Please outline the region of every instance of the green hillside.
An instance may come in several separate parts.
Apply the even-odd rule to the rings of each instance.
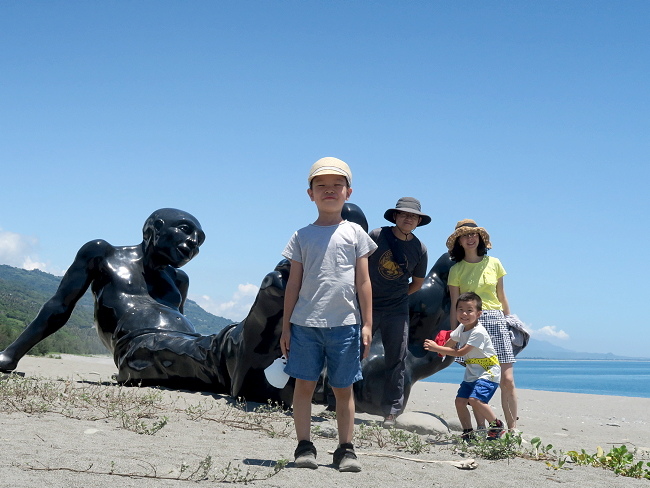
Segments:
[[[25,270],[5,265],[0,265],[0,350],[2,350],[15,339],[37,314],[41,306],[55,293],[61,278],[38,270]],[[47,354],[53,352],[77,354],[100,354],[108,352],[100,341],[94,328],[93,313],[93,297],[88,291],[77,304],[69,321],[63,328],[34,347],[29,354]],[[191,300],[187,300],[185,310],[187,316],[200,334],[211,334],[217,332],[233,321],[210,314]]]

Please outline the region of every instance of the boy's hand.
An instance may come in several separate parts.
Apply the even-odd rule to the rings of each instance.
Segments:
[[[280,338],[280,345],[283,356],[284,355],[288,360],[290,348],[290,329],[287,331],[284,327]]]
[[[372,339],[372,325],[364,325],[361,330],[361,339],[363,346],[363,355],[361,359],[365,359],[368,356]]]
[[[424,349],[428,351],[436,352],[440,352],[439,351],[440,346],[434,341],[430,339],[426,339],[424,342]]]

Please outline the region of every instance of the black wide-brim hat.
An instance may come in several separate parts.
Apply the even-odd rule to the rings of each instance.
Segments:
[[[421,206],[420,201],[412,197],[402,197],[397,202],[395,208],[388,209],[384,214],[384,218],[390,222],[396,224],[394,214],[396,212],[402,212],[415,214],[421,217],[420,223],[417,226],[423,226],[429,224],[431,221],[431,217],[425,214],[421,210]]]

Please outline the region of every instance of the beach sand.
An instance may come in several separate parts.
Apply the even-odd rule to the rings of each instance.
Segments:
[[[139,434],[123,428],[119,420],[102,417],[101,411],[80,419],[65,412],[40,414],[11,411],[0,412],[0,440],[2,447],[0,466],[0,487],[14,488],[85,487],[186,487],[189,482],[162,478],[178,476],[182,462],[191,467],[182,476],[196,469],[201,461],[211,455],[213,476],[231,464],[231,475],[234,469],[250,470],[248,477],[267,477],[278,459],[292,459],[296,442],[289,416],[282,435],[271,436],[259,430],[238,427],[231,421],[222,421],[232,399],[204,393],[143,388],[144,393],[160,391],[165,404],[156,415],[169,418],[167,424],[153,435]],[[254,486],[301,488],[308,485],[361,487],[461,486],[465,488],[491,486],[509,487],[544,486],[590,487],[594,486],[623,487],[650,486],[648,480],[621,477],[603,468],[568,465],[570,469],[552,469],[542,461],[519,458],[492,461],[473,456],[478,466],[475,470],[463,470],[443,461],[460,461],[464,459],[449,440],[430,445],[429,452],[410,454],[390,446],[362,445],[356,448],[364,470],[360,473],[340,473],[332,467],[330,451],[336,448],[336,439],[317,436],[314,441],[318,450],[319,470],[295,469],[291,464],[270,478],[252,482]],[[650,399],[519,390],[519,427],[525,440],[538,437],[555,449],[594,452],[599,445],[606,451],[621,444],[642,450],[634,458],[650,460]],[[420,382],[414,386],[405,414],[399,418],[398,426],[410,423],[416,428],[428,430],[421,439],[441,439],[435,432],[459,428],[454,407],[456,385]],[[73,387],[95,387],[103,382],[111,390],[111,375],[117,371],[110,357],[63,356],[59,358],[24,357],[17,371],[31,376],[65,380]],[[318,424],[323,432],[333,429],[334,420],[318,418]],[[357,424],[380,418],[358,413]],[[194,421],[188,414],[206,408],[211,409]],[[497,398],[492,403],[498,416],[503,419],[499,402]],[[322,406],[314,406],[313,414],[318,415],[325,410]],[[410,460],[392,458],[385,455],[404,456]],[[129,475],[157,476],[148,478],[124,476]],[[207,479],[198,485],[212,484]]]

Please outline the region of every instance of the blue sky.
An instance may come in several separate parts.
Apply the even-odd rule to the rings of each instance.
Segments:
[[[458,220],[472,217],[492,234],[493,252],[509,271],[504,283],[512,309],[534,331],[534,337],[577,350],[649,357],[650,332],[643,313],[648,302],[650,265],[633,247],[648,245],[650,158],[650,3],[643,1],[405,1],[196,1],[157,1],[121,2],[59,2],[5,1],[0,3],[0,210],[0,263],[63,274],[83,242],[100,237],[118,246],[140,243],[142,223],[156,207],[176,207],[194,213],[208,236],[199,256],[185,268],[191,279],[190,296],[213,313],[237,320],[243,318],[264,275],[276,265],[292,232],[315,219],[316,211],[306,194],[308,167],[322,156],[336,156],[348,162],[354,174],[352,201],[363,208],[372,228],[386,224],[382,214],[402,196],[418,197],[433,223],[415,232],[429,249],[431,263],[445,251],[444,242]]]

